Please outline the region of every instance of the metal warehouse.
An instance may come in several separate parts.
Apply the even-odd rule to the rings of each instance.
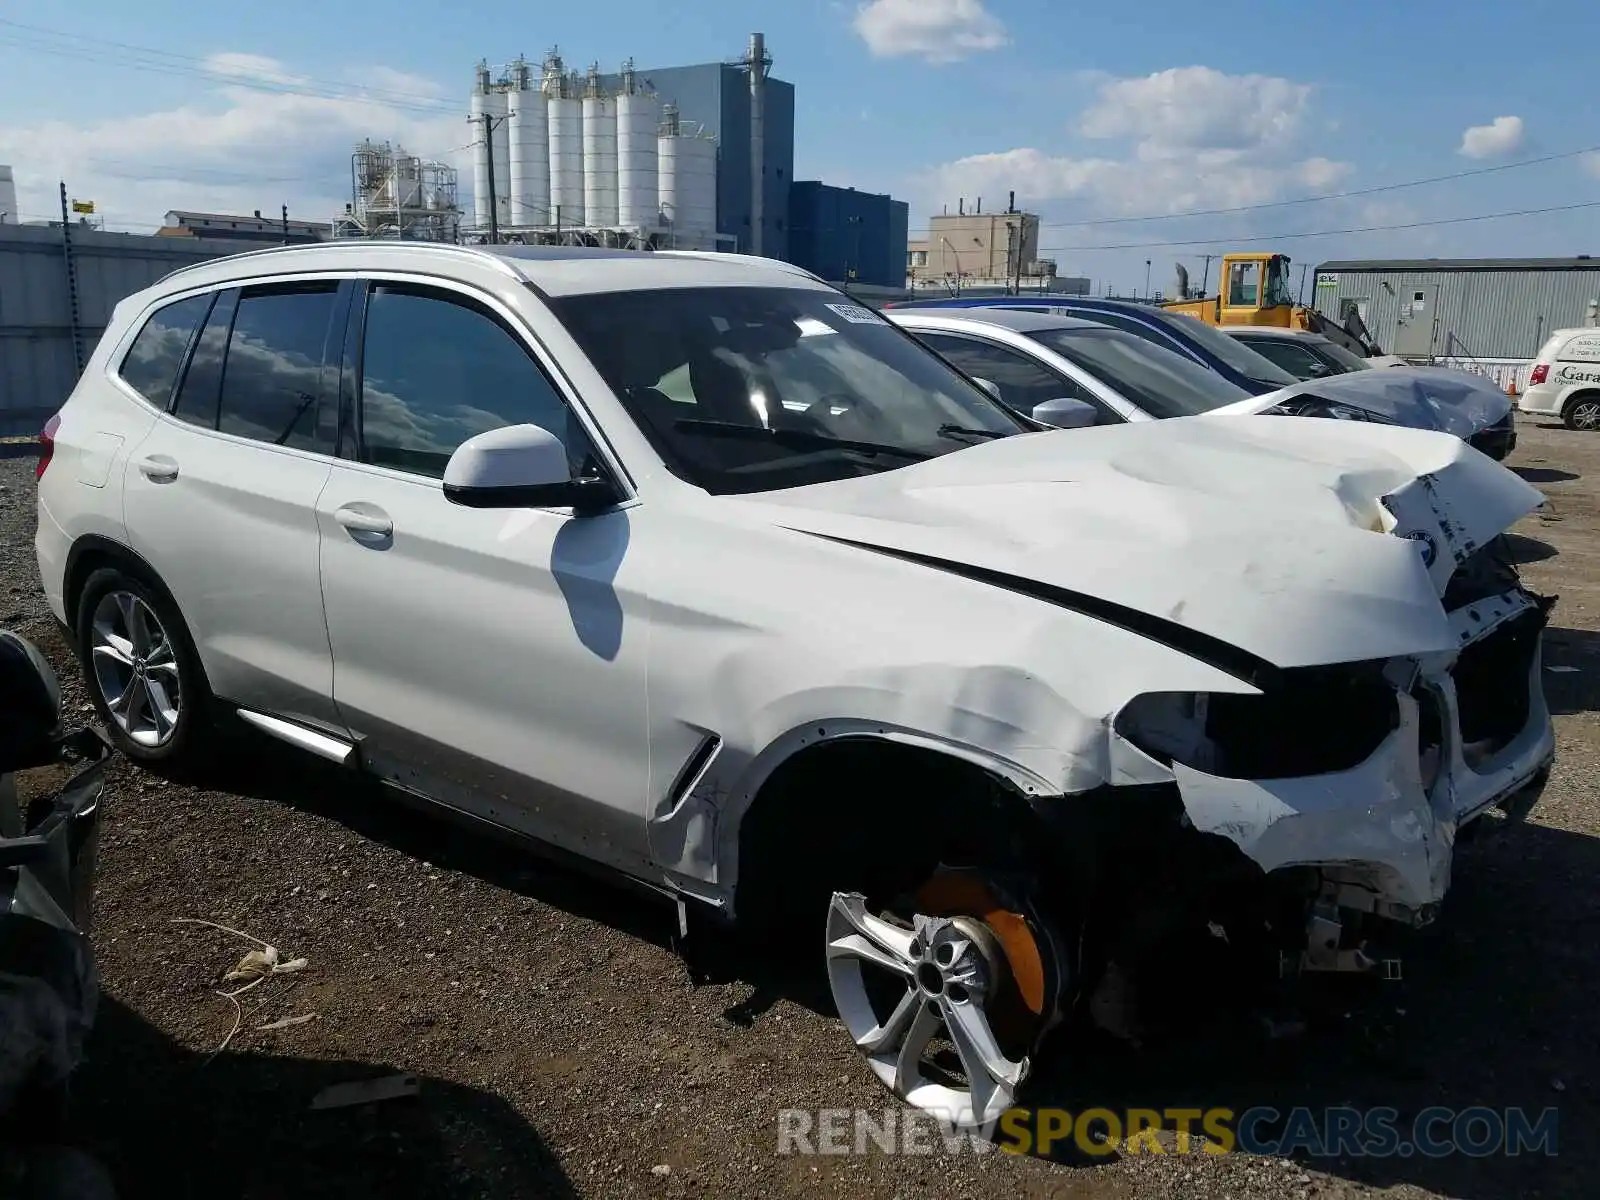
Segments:
[[[1600,303],[1600,260],[1585,255],[1572,258],[1367,260],[1325,262],[1316,268],[1316,309],[1342,324],[1353,307],[1386,353],[1436,361],[1521,364],[1531,361],[1552,330],[1594,324]]]

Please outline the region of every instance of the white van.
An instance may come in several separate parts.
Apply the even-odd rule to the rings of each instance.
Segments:
[[[1529,385],[1517,403],[1520,411],[1560,417],[1570,429],[1600,430],[1600,327],[1556,329],[1541,349],[1529,377]]]

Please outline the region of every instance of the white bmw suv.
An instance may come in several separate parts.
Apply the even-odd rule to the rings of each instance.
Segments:
[[[127,755],[150,764],[202,750],[219,713],[459,813],[579,854],[687,903],[742,920],[798,917],[798,953],[817,955],[854,1043],[896,1095],[964,1123],[985,1123],[1012,1104],[1041,1038],[1182,944],[1329,970],[1370,965],[1385,922],[1425,923],[1448,889],[1456,833],[1493,808],[1520,815],[1537,800],[1554,752],[1538,662],[1549,602],[1523,589],[1495,539],[1541,498],[1518,478],[1447,434],[1290,417],[1234,422],[1193,419],[1050,431],[1018,415],[872,311],[792,266],[734,256],[355,243],[254,252],[185,269],[123,302],[41,449],[36,552],[49,603],[74,636],[100,716]]]

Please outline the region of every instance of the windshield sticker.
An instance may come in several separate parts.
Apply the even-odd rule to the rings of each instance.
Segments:
[[[883,323],[883,318],[864,307],[856,305],[831,303],[824,306],[846,321],[853,324],[878,324]]]

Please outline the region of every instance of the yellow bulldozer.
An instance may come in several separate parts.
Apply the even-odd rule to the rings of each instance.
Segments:
[[[1164,308],[1196,317],[1208,324],[1226,326],[1251,325],[1303,330],[1321,334],[1363,357],[1379,356],[1383,353],[1353,309],[1343,326],[1311,308],[1296,303],[1288,281],[1290,260],[1287,255],[1263,253],[1231,253],[1223,256],[1218,295],[1208,297],[1190,292],[1187,269],[1180,263],[1176,268],[1181,299],[1163,303]]]

